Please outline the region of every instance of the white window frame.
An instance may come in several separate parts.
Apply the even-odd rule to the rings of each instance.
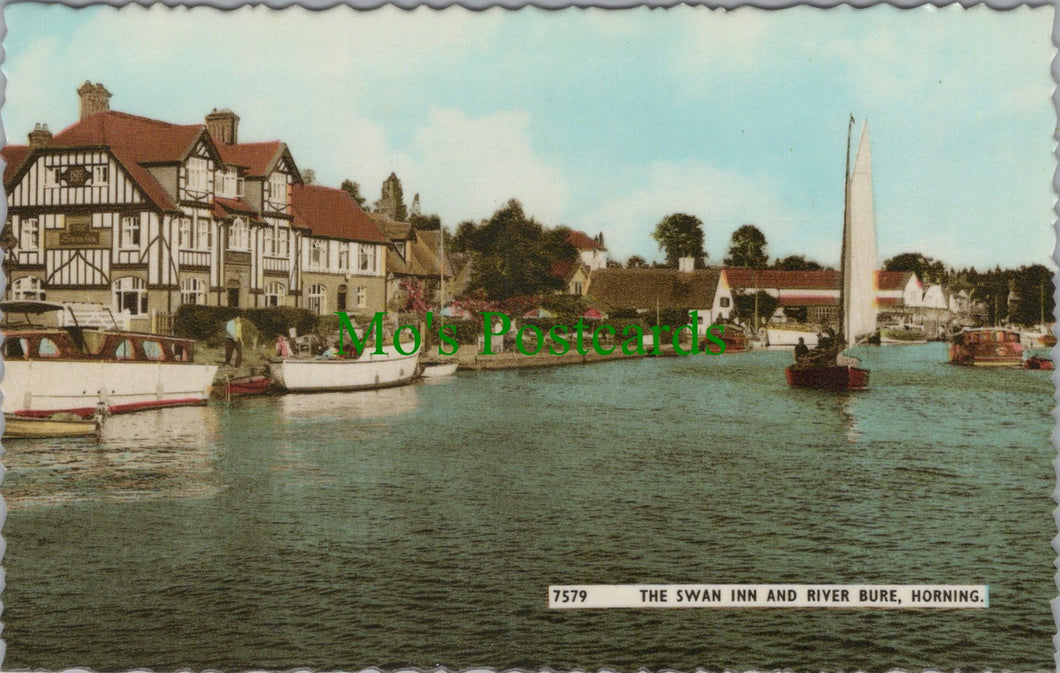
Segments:
[[[327,242],[319,239],[310,239],[309,260],[309,265],[314,268],[321,269],[327,267]]]
[[[134,316],[146,315],[148,311],[148,303],[147,284],[143,279],[132,276],[125,276],[114,281],[111,286],[112,294],[112,303],[116,312],[120,313],[126,311],[125,302],[126,295],[131,295],[135,297],[133,304],[129,308],[129,315]]]
[[[202,250],[210,250],[211,228],[211,220],[204,218],[200,218],[197,223],[194,240],[195,245],[195,249]]]
[[[215,195],[224,198],[235,198],[239,196],[238,182],[239,180],[236,171],[232,169],[221,169],[216,172],[215,177]]]
[[[287,296],[286,286],[282,283],[278,282],[273,282],[266,285],[264,292],[265,307],[272,307],[283,306],[283,298]]]
[[[181,305],[207,305],[207,291],[208,285],[206,281],[196,278],[186,278],[181,281]]]
[[[92,186],[99,186],[107,184],[109,180],[109,166],[105,164],[92,165],[92,177],[91,182]]]
[[[196,157],[190,157],[187,162],[187,170],[186,189],[190,191],[203,192],[208,191],[209,175],[209,165],[207,159]]]
[[[375,246],[362,244],[360,245],[358,269],[363,272],[375,273]]]
[[[356,289],[356,308],[367,308],[367,286],[358,286]]]
[[[191,218],[185,217],[180,220],[179,224],[178,247],[181,249],[194,249],[194,236],[195,234]]]
[[[141,225],[139,213],[134,215],[124,215],[120,217],[120,247],[123,249],[139,249],[141,240]]]
[[[11,287],[12,300],[30,300],[43,301],[46,297],[46,292],[40,279],[35,277],[23,277],[12,282]]]
[[[276,254],[275,226],[265,226],[263,234],[263,254],[275,257],[277,253]]]
[[[229,228],[228,244],[227,248],[228,250],[245,252],[250,250],[250,226],[248,222],[242,218],[235,218],[232,222]]]
[[[41,240],[41,227],[39,218],[23,218],[20,222],[19,243],[18,245],[20,250],[25,251],[39,252]],[[31,240],[27,241],[28,236]]]
[[[282,257],[286,257],[289,255],[290,245],[289,241],[290,237],[288,228],[277,226],[276,235],[274,244],[276,249],[276,256]]]
[[[327,292],[327,288],[322,284],[313,284],[309,286],[307,293],[307,309],[317,315],[323,315],[326,306]]]
[[[350,253],[348,244],[344,243],[340,243],[338,254],[338,270],[345,272],[350,270]]]
[[[47,188],[56,188],[60,187],[62,182],[60,174],[61,172],[61,167],[46,166],[44,169],[45,173],[44,178],[44,186]]]
[[[273,172],[269,178],[269,202],[275,206],[282,208],[286,206],[287,202],[287,178],[286,174],[279,172]]]

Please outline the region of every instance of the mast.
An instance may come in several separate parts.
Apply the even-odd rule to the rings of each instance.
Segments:
[[[845,164],[844,181],[843,228],[840,267],[840,290],[838,320],[838,328],[841,336],[844,340],[849,338],[847,332],[845,303],[846,297],[846,283],[845,279],[846,269],[846,253],[849,235],[850,165],[850,159],[852,132],[855,120],[851,113],[848,124],[848,135]]]

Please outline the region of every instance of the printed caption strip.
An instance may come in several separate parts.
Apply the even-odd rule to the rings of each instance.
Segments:
[[[745,584],[676,584],[672,585],[558,585],[549,587],[549,609],[657,608],[827,608],[850,609],[984,609],[989,607],[989,587],[985,585],[815,585],[793,584],[759,585]]]

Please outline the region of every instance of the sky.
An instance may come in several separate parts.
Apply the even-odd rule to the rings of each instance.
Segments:
[[[213,108],[232,108],[240,117],[240,141],[281,140],[287,142],[300,169],[314,169],[319,183],[334,186],[352,178],[372,203],[390,172],[400,176],[407,203],[418,192],[424,213],[437,213],[447,226],[485,219],[514,197],[542,224],[603,233],[611,258],[664,258],[650,232],[670,213],[689,213],[703,220],[709,263],[721,263],[734,230],[748,222],[763,230],[771,257],[803,254],[824,264],[838,265],[848,117],[870,127],[880,261],[908,250],[924,253],[957,268],[1052,264],[1055,111],[1051,102],[1052,6],[997,12],[988,8],[794,8],[780,11],[692,8],[612,10],[401,10],[391,7],[367,12],[341,7],[329,11],[142,7],[69,7],[19,2],[4,9],[6,97],[0,115],[10,142],[23,143],[37,121],[56,132],[78,120],[77,87],[86,80],[103,83],[113,94],[110,108],[176,123],[200,123]]]

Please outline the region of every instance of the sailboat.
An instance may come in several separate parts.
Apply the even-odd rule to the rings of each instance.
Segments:
[[[455,359],[446,361],[427,361],[422,364],[421,377],[426,378],[441,378],[452,376],[458,370],[458,363]],[[441,319],[445,306],[445,289],[444,272],[445,268],[444,245],[445,229],[440,227],[438,234],[439,238],[438,249],[439,281],[438,295],[439,299],[439,319]]]
[[[838,321],[840,332],[832,348],[820,348],[801,357],[784,371],[787,381],[791,386],[843,390],[866,389],[870,371],[859,367],[861,361],[840,352],[846,342],[853,345],[876,331],[876,314],[874,278],[877,261],[877,254],[872,187],[870,143],[867,122],[863,127],[853,168],[850,168],[850,151],[854,118],[850,116],[846,159],[844,220],[841,271],[840,307]]]

